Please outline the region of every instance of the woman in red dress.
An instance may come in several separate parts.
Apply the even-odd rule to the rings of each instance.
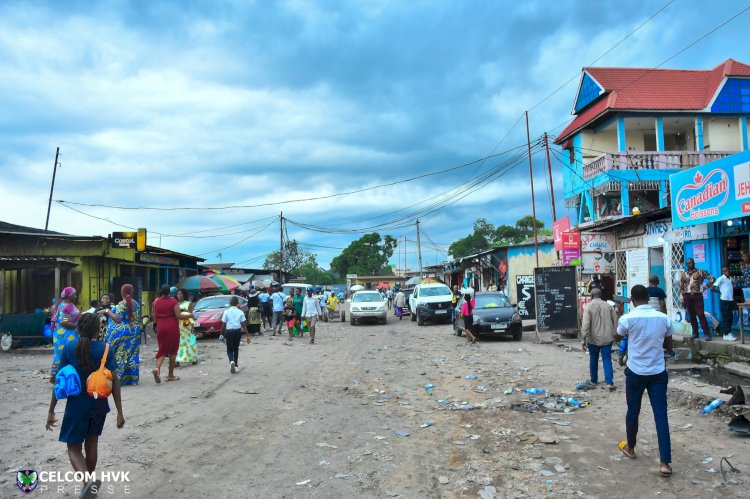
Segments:
[[[157,361],[153,374],[156,383],[161,383],[160,371],[165,358],[169,357],[167,381],[175,381],[180,379],[173,375],[179,346],[180,336],[178,319],[189,319],[194,316],[190,313],[181,311],[179,304],[176,299],[170,296],[170,286],[165,284],[161,288],[161,296],[153,302],[153,319],[157,328],[157,334],[158,350],[156,355]]]

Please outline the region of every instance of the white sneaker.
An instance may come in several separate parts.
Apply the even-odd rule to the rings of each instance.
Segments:
[[[240,367],[239,366],[235,366],[235,373],[238,373],[240,371]]]
[[[726,341],[735,341],[738,339],[731,333],[728,334],[723,336],[723,339]]]
[[[231,361],[230,364],[230,371],[233,375],[234,374],[237,372],[237,367],[234,361]]]

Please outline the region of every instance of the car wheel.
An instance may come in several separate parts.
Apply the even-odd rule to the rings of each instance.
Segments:
[[[352,316],[350,316],[350,325],[354,326],[356,323],[355,318]]]
[[[341,312],[341,321],[344,322],[346,321],[346,317],[344,312]]]
[[[417,312],[416,316],[417,324],[420,326],[424,326],[425,322],[424,318],[420,315]]]
[[[387,323],[387,318],[384,318],[380,320],[381,324],[386,325]]]
[[[410,320],[412,321],[416,321],[416,315],[412,312],[410,310]]]
[[[518,331],[513,333],[513,340],[516,341],[521,341],[522,339],[522,331]]]

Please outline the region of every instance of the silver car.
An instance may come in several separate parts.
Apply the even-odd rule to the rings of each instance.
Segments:
[[[354,293],[350,301],[349,314],[350,324],[355,325],[357,320],[368,319],[376,320],[382,324],[387,323],[387,302],[379,292],[364,290]]]

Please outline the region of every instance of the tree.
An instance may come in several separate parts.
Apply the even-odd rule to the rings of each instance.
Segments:
[[[305,265],[298,270],[297,275],[303,279],[307,284],[328,285],[333,284],[337,281],[334,275],[324,270],[315,264],[310,263]]]
[[[331,270],[342,276],[348,274],[371,275],[392,275],[392,269],[388,266],[388,262],[397,244],[397,240],[389,235],[381,239],[380,233],[374,233],[366,234],[343,250],[341,254],[333,259],[331,263]]]
[[[300,269],[313,267],[318,268],[315,254],[300,247],[298,241],[294,240],[287,240],[284,245],[284,254],[283,267],[285,271],[295,275],[300,275]],[[263,269],[279,269],[281,265],[280,251],[274,251],[267,256],[263,264]]]
[[[449,248],[449,252],[454,258],[458,258],[482,252],[495,247],[516,244],[533,237],[533,216],[526,216],[516,221],[515,225],[502,225],[495,227],[483,218],[478,219],[474,224],[474,229],[473,233],[452,243]],[[551,234],[551,231],[544,229],[544,222],[537,220],[537,234]]]

